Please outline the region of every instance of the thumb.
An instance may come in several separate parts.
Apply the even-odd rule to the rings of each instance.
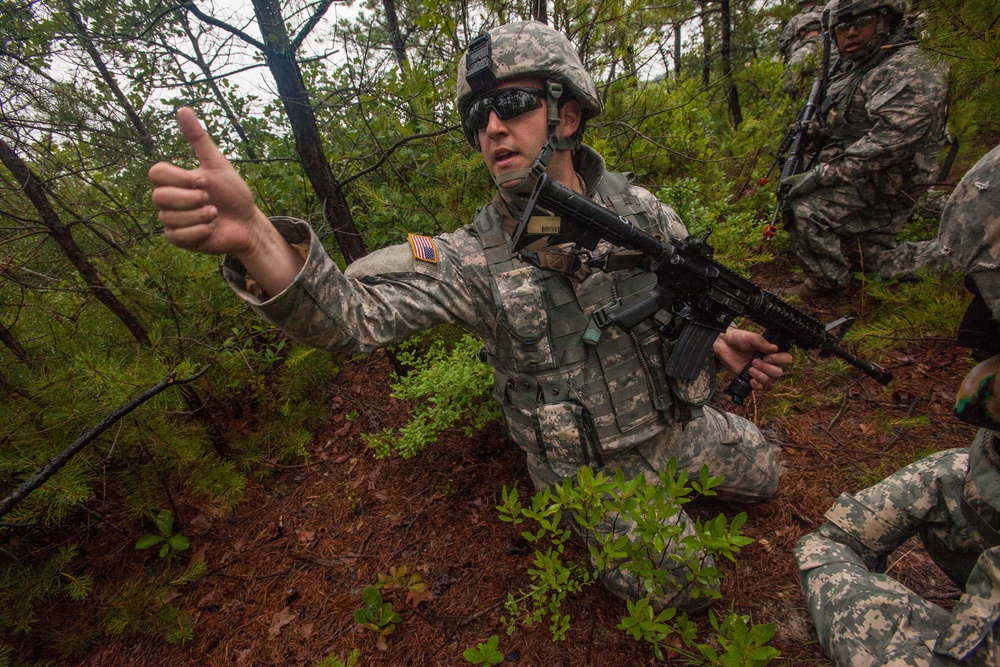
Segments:
[[[177,120],[182,133],[194,151],[202,166],[210,168],[217,168],[230,165],[228,160],[222,153],[212,139],[204,129],[196,113],[190,107],[183,107],[177,111]]]

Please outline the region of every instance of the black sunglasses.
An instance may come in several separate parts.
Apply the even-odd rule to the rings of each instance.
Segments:
[[[845,37],[853,26],[858,32],[862,32],[873,25],[877,19],[877,15],[873,13],[867,13],[853,17],[852,19],[841,22],[834,26],[834,31],[838,37]]]
[[[490,111],[494,111],[501,120],[508,121],[527,112],[542,108],[542,100],[546,95],[546,91],[541,89],[512,87],[497,90],[482,97],[473,102],[467,110],[466,126],[472,133],[487,128]]]

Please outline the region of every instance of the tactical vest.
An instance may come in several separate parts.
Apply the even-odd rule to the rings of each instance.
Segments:
[[[897,52],[897,49],[913,43],[913,36],[905,28],[902,27],[888,37],[883,45],[872,55],[853,69],[830,81],[828,94],[822,105],[820,117],[827,121],[831,129],[829,144],[843,149],[868,134],[875,124],[861,106],[861,113],[851,117],[852,103],[865,76]],[[835,114],[834,121],[830,122],[830,111]]]
[[[860,66],[848,73],[844,74],[842,79],[831,81],[829,94],[825,101],[823,118],[830,124],[831,129],[828,145],[843,149],[866,135],[876,124],[861,107],[861,113],[856,113],[857,107],[852,108],[852,102],[865,76],[889,56],[889,50],[880,50]],[[856,111],[852,117],[851,111]]]
[[[711,396],[711,386],[704,378],[714,375],[714,368],[706,368],[695,391],[666,377],[662,366],[671,345],[661,333],[671,318],[663,312],[626,332],[613,326],[604,330],[599,342],[587,344],[585,334],[595,331],[591,315],[605,305],[646,294],[657,284],[655,274],[639,269],[592,273],[582,281],[556,271],[544,270],[511,256],[508,234],[502,228],[502,218],[492,204],[478,210],[473,225],[485,250],[496,311],[495,349],[486,350],[486,361],[494,368],[494,397],[501,404],[510,435],[522,449],[546,459],[557,475],[571,475],[582,465],[602,465],[602,453],[636,446],[663,431],[670,423],[689,420]],[[597,190],[603,204],[649,234],[662,234],[653,215],[629,190],[628,179],[622,174],[606,173]]]

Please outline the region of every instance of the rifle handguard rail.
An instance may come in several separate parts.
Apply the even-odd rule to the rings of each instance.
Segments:
[[[737,316],[747,317],[765,328],[764,337],[786,352],[792,346],[818,350],[821,356],[836,356],[884,385],[892,379],[891,373],[876,363],[864,361],[840,346],[840,338],[832,334],[817,320],[714,260],[706,238],[688,237],[685,241],[663,240],[651,235],[595,202],[543,174],[537,181],[513,237],[513,249],[515,254],[542,237],[550,245],[574,242],[593,252],[602,239],[622,248],[640,251],[651,259],[649,269],[657,275],[657,286],[646,296],[625,306],[604,310],[603,319],[627,330],[661,310],[670,309],[687,321],[666,365],[668,376],[693,380],[715,340]],[[736,403],[741,403],[750,392],[751,361],[725,390]],[[531,232],[533,215],[539,208],[552,214],[542,217],[541,231]],[[558,227],[552,218],[558,216]],[[757,352],[754,358],[766,356]]]

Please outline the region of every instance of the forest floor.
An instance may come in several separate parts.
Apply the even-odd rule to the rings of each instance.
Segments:
[[[180,646],[137,637],[101,639],[70,663],[36,646],[33,657],[61,664],[144,667],[201,665],[290,666],[314,667],[326,657],[360,650],[360,665],[464,666],[463,651],[498,633],[506,665],[558,667],[658,664],[651,651],[616,628],[626,605],[595,584],[565,603],[572,620],[567,639],[554,644],[547,627],[521,628],[508,637],[499,621],[508,593],[527,588],[533,552],[517,528],[499,520],[496,509],[503,487],[518,486],[522,500],[532,493],[522,454],[498,425],[469,438],[455,430],[411,460],[377,459],[359,435],[406,423],[407,406],[390,396],[390,364],[382,354],[347,364],[331,382],[328,425],[314,435],[308,465],[280,467],[248,488],[246,500],[236,512],[221,518],[195,505],[179,505],[181,531],[192,540],[191,555],[206,560],[208,574],[177,589],[170,602],[188,611],[196,619],[194,638]],[[807,354],[797,370],[740,408],[718,394],[716,404],[756,422],[783,449],[781,489],[775,498],[752,506],[704,500],[696,513],[704,518],[747,511],[746,534],[755,540],[731,562],[723,561],[723,596],[715,609],[750,614],[754,623],[776,623],[773,645],[783,654],[774,665],[827,665],[804,604],[791,548],[802,534],[815,530],[838,494],[865,487],[917,457],[938,450],[969,445],[975,431],[951,416],[955,390],[972,364],[967,353],[943,338],[898,338],[884,361],[896,378],[887,389],[856,372],[834,378],[815,371],[816,362]],[[83,549],[83,565],[102,586],[158,565],[155,552],[138,559],[134,544],[139,535],[96,521],[75,539]],[[384,591],[402,619],[380,650],[375,633],[354,622],[364,587],[403,566],[429,584],[426,592]],[[959,593],[913,541],[896,554],[888,572],[924,595],[949,608]],[[857,285],[842,294],[805,303],[802,308],[825,320],[879,306],[862,298]],[[71,633],[87,624],[77,606],[53,607],[49,621]],[[791,282],[782,265],[756,267],[759,284],[778,286]],[[925,417],[908,428],[893,428],[892,421]],[[582,544],[574,540],[571,553],[582,554]],[[665,664],[682,664],[676,654]]]

